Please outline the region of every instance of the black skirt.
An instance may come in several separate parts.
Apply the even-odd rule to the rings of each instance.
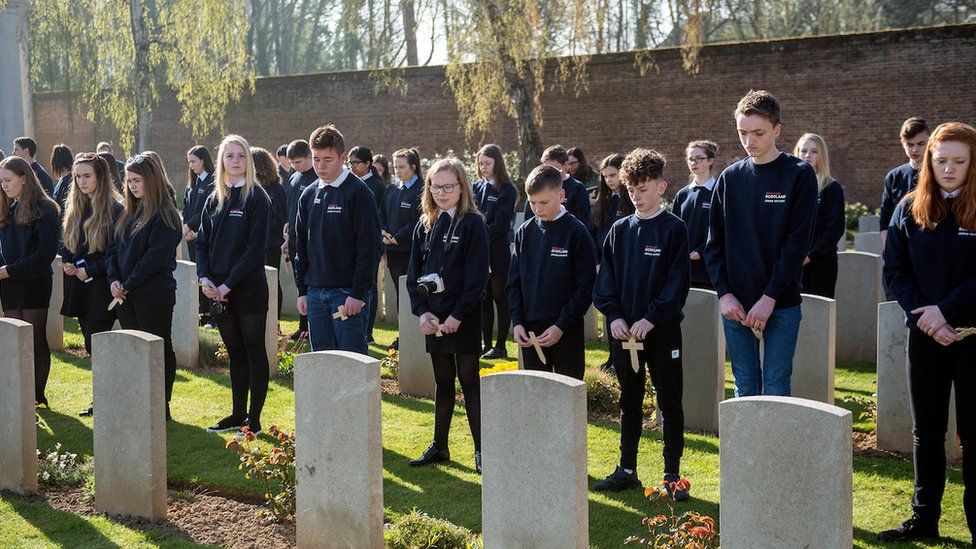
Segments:
[[[226,309],[228,313],[248,315],[263,314],[268,312],[269,295],[266,280],[258,281],[241,281],[228,295],[228,303]],[[222,282],[218,282],[218,279],[211,278],[212,282],[219,287]],[[208,310],[211,300],[205,298]]]
[[[64,296],[60,314],[65,316],[95,320],[111,320],[116,318],[115,312],[107,309],[113,299],[107,277],[95,277],[89,282],[85,283],[74,276],[63,275]]]
[[[507,280],[511,259],[511,249],[509,245],[491,246],[489,250],[489,257],[490,261],[489,265],[491,278],[503,278]]]
[[[472,354],[479,355],[482,349],[481,332],[481,309],[479,304],[475,309],[462,319],[458,331],[452,334],[443,334],[441,338],[435,335],[425,336],[425,345],[427,353],[462,354]],[[442,325],[450,315],[450,311],[442,313],[434,313]]]
[[[5,310],[34,309],[43,309],[49,307],[53,288],[53,277],[49,276],[29,279],[9,279],[0,280],[0,305]]]

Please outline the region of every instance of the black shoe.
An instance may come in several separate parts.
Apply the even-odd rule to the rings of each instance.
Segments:
[[[627,473],[622,467],[617,466],[614,472],[603,480],[597,483],[594,488],[597,491],[605,491],[616,492],[634,488],[641,488],[642,485],[636,473],[636,469],[633,473]]]
[[[495,347],[490,349],[482,355],[482,358],[487,359],[501,359],[508,358],[507,349]]]
[[[86,409],[81,411],[77,414],[81,417],[89,417],[93,416],[93,405],[91,405]]]
[[[215,425],[206,429],[206,432],[212,433],[216,433],[232,431],[239,431],[240,428],[246,424],[246,418],[237,417],[237,416],[230,415],[221,420]]]
[[[674,485],[680,480],[680,475],[671,473],[673,474],[665,474],[664,479],[664,488],[675,501],[682,502],[689,500],[689,490],[683,486],[679,488]]]
[[[413,467],[419,467],[442,462],[450,461],[450,453],[448,449],[440,450],[432,443],[419,458],[410,461],[409,465]]]
[[[885,542],[923,540],[928,539],[939,538],[938,524],[925,524],[918,514],[913,514],[912,517],[896,528],[884,531],[878,535],[878,539]]]
[[[244,426],[248,428],[252,434],[256,436],[262,433],[262,428],[259,420],[251,420],[250,418],[245,421]]]
[[[399,342],[399,338],[397,337],[391,344],[389,347],[390,350],[398,350]]]
[[[479,451],[475,451],[474,457],[477,474],[482,474],[482,453]]]

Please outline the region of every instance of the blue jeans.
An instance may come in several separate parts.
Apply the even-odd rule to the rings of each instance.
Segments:
[[[750,328],[736,321],[723,318],[724,329],[736,387],[735,397],[761,395],[790,396],[793,362],[801,317],[801,306],[795,306],[790,308],[775,310],[767,321],[763,334],[764,354],[760,363],[760,343]]]
[[[307,295],[309,338],[313,351],[339,350],[367,354],[366,332],[372,292],[368,292],[364,297],[364,305],[359,314],[353,315],[344,320],[332,316],[340,305],[344,305],[346,299],[349,295],[349,288],[319,288],[313,287],[308,289]]]

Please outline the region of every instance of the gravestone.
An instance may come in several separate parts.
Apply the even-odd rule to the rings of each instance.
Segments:
[[[94,420],[95,508],[107,514],[136,516],[155,521],[165,519],[167,510],[167,439],[165,409],[163,339],[141,331],[121,330],[99,333],[92,336],[92,363]]]
[[[852,417],[850,411],[824,403],[791,397],[759,396],[726,400],[720,405],[721,541],[724,549],[747,549],[797,547],[852,548],[853,525],[852,498]]]
[[[584,326],[584,340],[590,342],[600,341],[599,329],[600,321],[597,310],[594,306],[591,305],[584,316],[583,320]]]
[[[33,354],[33,327],[23,320],[2,318],[0,322],[0,364],[0,465],[0,490],[9,490],[21,494],[36,492],[38,487],[37,478],[37,449],[35,415],[34,359]]]
[[[383,471],[380,372],[379,361],[367,356],[345,351],[326,351],[297,355],[295,362],[296,473],[297,487],[296,541],[299,548],[383,548]]]
[[[279,276],[282,289],[282,313],[290,315],[298,315],[297,305],[298,293],[294,275],[293,265],[290,261],[286,263],[283,259],[280,264]]]
[[[912,418],[909,397],[907,370],[908,360],[907,352],[908,332],[905,322],[904,312],[897,302],[892,301],[878,304],[877,392],[877,431],[876,444],[878,449],[906,454],[911,454],[913,450]],[[946,441],[946,454],[948,459],[955,459],[961,457],[961,449],[957,439],[956,413],[954,396],[949,408],[949,420]]]
[[[802,319],[799,330],[791,382],[792,396],[834,404],[836,338],[836,302],[831,299],[807,294],[803,294],[801,308]]]
[[[277,317],[278,296],[277,295],[277,283],[279,274],[278,270],[272,267],[265,266],[266,280],[269,294],[268,305],[268,312],[266,318],[265,342],[268,357],[270,377],[274,377],[277,373],[278,359],[279,325]]]
[[[719,426],[719,404],[725,397],[725,338],[717,293],[711,290],[691,288],[684,309],[685,318],[682,324],[682,339],[683,399],[685,429],[717,433]]]
[[[174,309],[172,331],[172,341],[178,366],[185,368],[196,368],[199,363],[199,287],[197,283],[196,264],[178,259],[176,270],[174,274],[177,283],[176,302]]]
[[[53,274],[53,281],[52,292],[49,304],[46,327],[46,332],[49,348],[53,351],[59,351],[64,349],[63,336],[63,318],[61,314],[61,309],[63,301],[63,270],[61,256],[56,256],[52,264]]]
[[[485,547],[588,548],[587,440],[586,425],[586,385],[581,381],[552,372],[518,371],[488,375],[482,379],[482,442],[485,455],[482,485],[482,521]]]
[[[846,251],[847,245],[847,239],[846,234],[842,235],[837,244],[837,250],[838,252],[842,252]]]
[[[383,286],[384,296],[384,316],[386,321],[394,324],[398,323],[398,310],[399,308],[398,297],[395,286],[398,282],[390,274],[389,270],[384,267],[384,282]]]
[[[855,235],[854,244],[855,251],[882,255],[880,232],[860,232]]]
[[[884,301],[881,281],[882,271],[882,261],[879,255],[860,252],[845,252],[838,254],[838,277],[835,296],[836,303],[836,361],[841,362],[876,362],[877,334],[877,305]]]
[[[409,296],[406,287],[406,275],[400,277],[400,301],[398,309],[401,314],[399,320],[399,351],[398,382],[400,391],[405,394],[433,398],[436,387],[430,355],[426,351],[424,334],[420,330],[418,317],[412,313]]]
[[[880,223],[880,216],[876,215],[869,216],[864,216],[858,219],[858,233],[869,232],[878,232],[881,230]]]

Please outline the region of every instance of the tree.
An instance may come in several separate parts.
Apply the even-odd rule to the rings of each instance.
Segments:
[[[174,89],[182,113],[181,121],[190,128],[194,136],[201,136],[222,126],[227,107],[247,93],[253,93],[253,67],[247,52],[247,23],[244,0],[76,0],[69,3],[58,0],[33,0],[31,13],[32,51],[54,47],[61,57],[52,60],[48,51],[48,66],[32,67],[32,76],[41,71],[58,75],[74,89],[92,121],[108,120],[119,130],[122,149],[148,150],[149,132],[160,89]],[[83,25],[78,14],[86,14]]]

